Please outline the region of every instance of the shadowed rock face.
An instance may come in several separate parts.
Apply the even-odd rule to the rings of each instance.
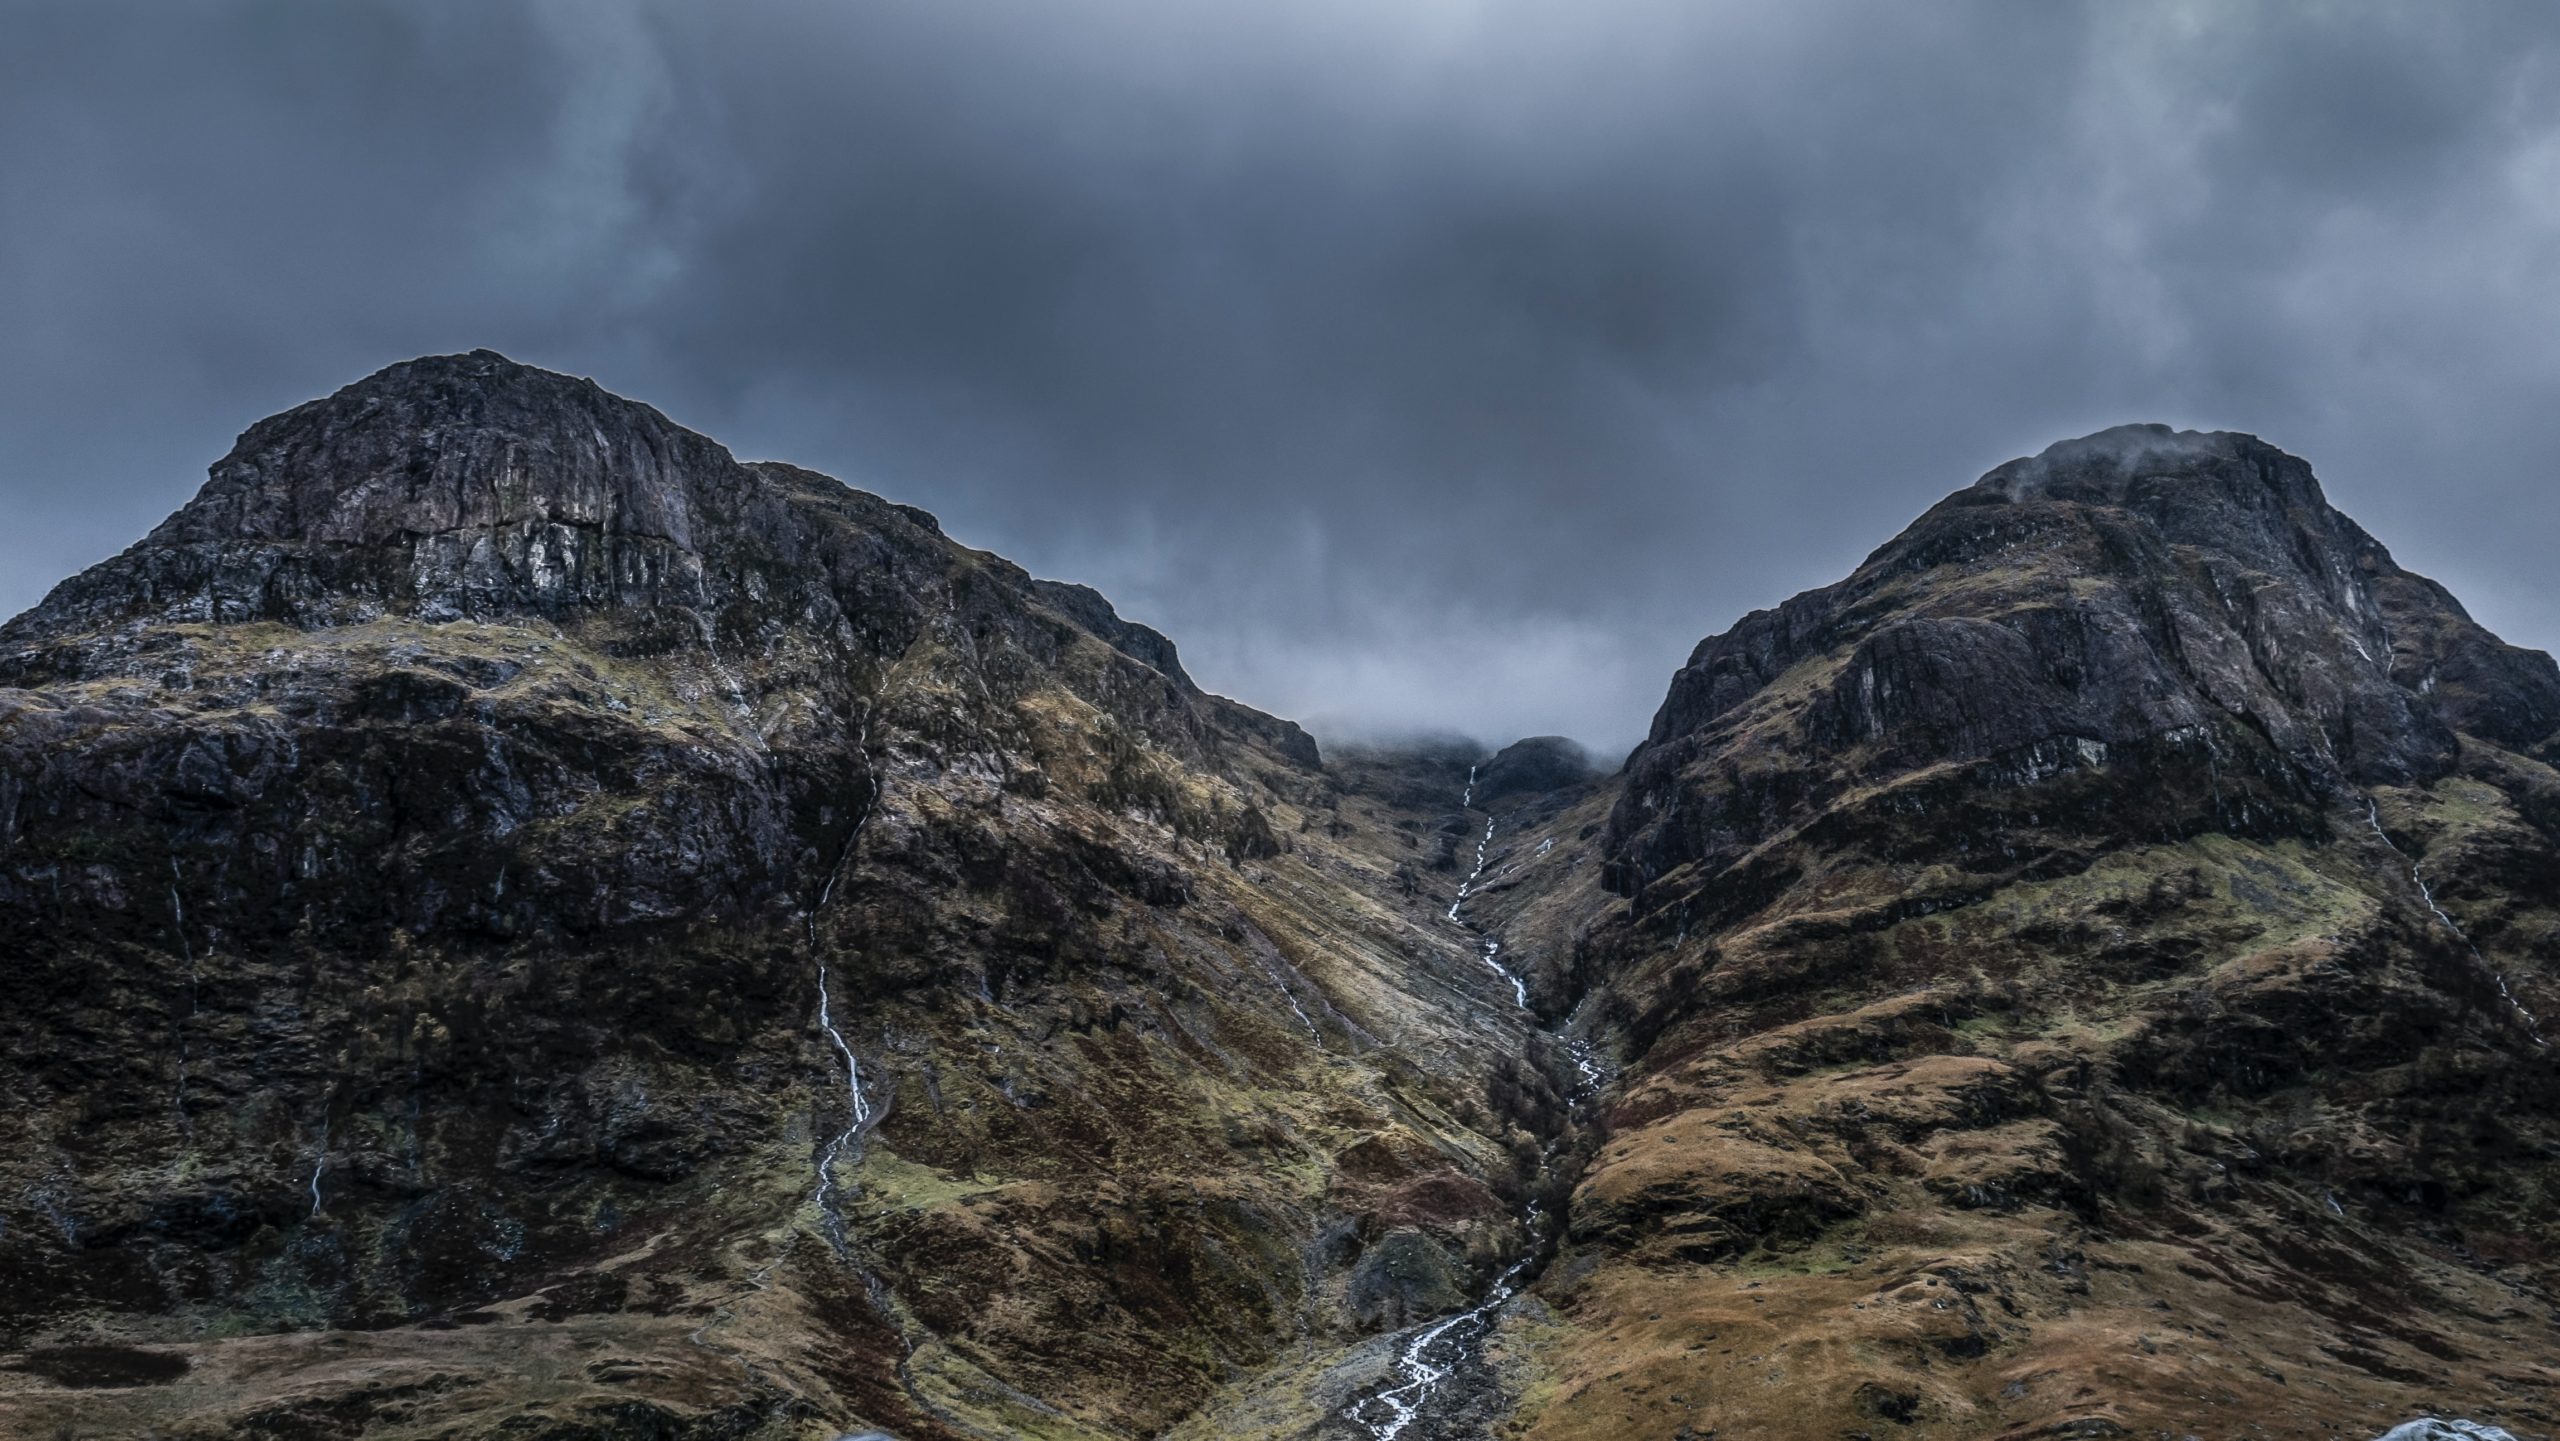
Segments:
[[[2560,671],[2502,643],[2324,502],[2306,465],[2249,437],[2132,427],[2062,444],[1948,497],[1848,577],[1702,642],[1619,775],[1560,740],[1325,757],[1297,726],[1198,691],[1170,643],[1094,594],[953,543],[925,513],[724,449],[594,385],[480,353],[409,362],[252,428],[177,516],[0,631],[0,1432],[200,1437],[1337,1437],[1411,1337],[1529,1261],[1400,1437],[2366,1435],[2429,1411],[2549,1436],[2559,1390],[2560,1074],[2533,1018],[2560,1014]]]

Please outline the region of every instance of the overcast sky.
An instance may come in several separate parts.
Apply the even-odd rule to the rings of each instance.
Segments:
[[[2054,439],[2133,419],[2253,431],[2312,460],[2335,500],[2513,641],[2560,644],[2560,6],[2500,5],[1787,4],[861,0],[0,3],[0,614],[128,543],[186,498],[246,424],[408,355],[490,346],[648,401],[751,458],[787,458],[938,513],[955,536],[1104,592],[1175,639],[1203,684],[1325,729],[1429,729],[1631,742],[1697,638],[1844,571],[1947,490]]]

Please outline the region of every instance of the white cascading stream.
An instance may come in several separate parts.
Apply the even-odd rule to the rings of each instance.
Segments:
[[[1488,1315],[1515,1294],[1515,1280],[1530,1262],[1525,1258],[1504,1271],[1477,1306],[1435,1322],[1416,1333],[1399,1354],[1396,1363],[1399,1383],[1360,1399],[1343,1413],[1378,1441],[1394,1441],[1422,1412],[1448,1374],[1463,1360],[1467,1349],[1488,1327]]]
[[[764,738],[742,686],[735,674],[726,666],[718,651],[712,622],[697,609],[692,614],[712,668],[726,689],[731,706],[745,730],[762,746]]]
[[[169,859],[172,879],[168,889],[173,931],[180,946],[187,968],[187,1009],[177,1028],[176,1080],[173,1101],[176,1122],[183,1134],[192,1138],[194,1131],[186,1106],[191,1060],[191,1029],[198,1009],[199,983],[198,963],[187,934],[187,924],[179,889],[180,873],[177,858],[173,853]]]
[[[1492,1316],[1517,1293],[1520,1278],[1536,1258],[1534,1251],[1508,1267],[1474,1306],[1431,1323],[1414,1332],[1395,1356],[1395,1382],[1358,1398],[1340,1413],[1375,1441],[1394,1441],[1425,1412],[1450,1375],[1465,1362],[1492,1325]],[[1582,1082],[1576,1100],[1595,1094],[1604,1076],[1588,1041],[1564,1040]],[[1461,908],[1485,870],[1496,823],[1489,813],[1486,828],[1478,842],[1475,865],[1446,914],[1446,919],[1462,923]],[[1516,1006],[1525,1013],[1530,1009],[1524,979],[1500,964],[1500,940],[1487,936],[1481,940],[1480,959],[1510,984]],[[1532,1200],[1523,1217],[1534,1239],[1541,1223],[1540,1207]],[[1471,766],[1461,805],[1470,809],[1477,771]],[[1552,1038],[1563,1039],[1560,1032],[1547,1032]]]
[[[850,1043],[833,1021],[828,969],[819,934],[819,917],[833,896],[877,798],[878,780],[868,758],[867,717],[857,723],[857,754],[864,762],[869,791],[816,901],[807,914],[806,931],[818,993],[818,1026],[844,1063],[849,1123],[824,1146],[817,1164],[816,1203],[823,1217],[837,1225],[831,1207],[834,1184],[833,1165],[845,1148],[871,1122],[873,1111],[863,1089],[859,1060]],[[742,684],[719,655],[713,622],[699,610],[691,611],[711,667],[721,683],[744,730],[760,749],[767,743]]]
[[[322,1181],[325,1174],[328,1134],[325,1124],[315,1151],[313,1167],[308,1188],[311,1199],[311,1216],[317,1218],[322,1212]]]
[[[1496,820],[1489,811],[1486,826],[1477,842],[1473,870],[1461,881],[1455,898],[1445,914],[1451,922],[1461,922],[1461,909],[1487,867],[1490,844],[1495,834]],[[1479,941],[1479,956],[1484,964],[1510,985],[1518,1008],[1526,1012],[1529,1008],[1524,978],[1502,965],[1498,960],[1502,945],[1497,938],[1486,936]],[[1462,808],[1470,808],[1477,770],[1471,766],[1466,787],[1462,794]]]
[[[2463,929],[2436,901],[2418,863],[2395,843],[2380,823],[2377,803],[2368,796],[2368,822],[2377,837],[2408,866],[2412,881],[2431,912],[2465,947],[2474,959],[2495,983],[2501,995],[2520,1020],[2537,1047],[2547,1044],[2539,1030],[2537,1018],[2514,994],[2505,976],[2492,965]]]
[[[822,1150],[817,1163],[816,1206],[829,1225],[841,1227],[830,1206],[835,1186],[833,1167],[840,1154],[870,1123],[874,1112],[865,1094],[857,1054],[833,1021],[828,966],[819,931],[819,920],[838,885],[877,800],[879,781],[867,754],[867,717],[857,727],[857,754],[864,759],[868,784],[866,797],[816,901],[807,914],[806,929],[818,993],[818,1025],[844,1063],[849,1122]]]

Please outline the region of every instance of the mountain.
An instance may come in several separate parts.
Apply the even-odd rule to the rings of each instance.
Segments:
[[[2368,1435],[2431,1411],[2549,1436],[2560,1400],[2560,1077],[2534,1014],[2560,1012],[2560,670],[2499,642],[2327,504],[2304,463],[2248,437],[2125,428],[2004,466],[1935,508],[1853,574],[1701,644],[1628,763],[1607,775],[1567,740],[1322,751],[1296,726],[1199,690],[1164,635],[942,534],[930,516],[784,464],[746,463],[646,407],[485,351],[409,362],[253,427],[170,520],[0,631],[0,1244],[0,1434],[216,1438],[1357,1437]]]
[[[1360,1336],[1454,1307],[1521,1242],[1523,1116],[1553,1102],[1467,942],[1411,877],[1426,820],[1349,800],[1299,729],[1197,690],[1168,642],[1085,589],[1042,581],[942,536],[930,517],[784,465],[746,465],[645,407],[486,352],[410,362],[252,428],[176,516],[0,630],[0,1051],[15,1105],[0,1126],[0,1335],[42,1387],[0,1392],[0,1430],[87,1423],[112,1401],[171,1435],[748,1435],[836,1416],[912,1436],[1151,1434],[1307,1336]],[[1454,810],[1463,765],[1416,798]]]
[[[2491,1413],[2524,1434],[2549,1434],[2560,1403],[2560,1072],[2534,1015],[2560,1012],[2560,676],[2549,657],[2503,645],[2326,503],[2306,464],[2250,437],[2131,427],[2052,447],[1944,500],[1842,582],[1750,616],[1691,655],[1625,772],[1603,844],[1615,909],[1592,941],[1635,1055],[1608,1119],[1612,1136],[1573,1196],[1573,1245],[1546,1294],[1575,1322],[1557,1348],[1559,1399],[1530,1435],[1764,1434],[2361,1436],[2423,1411]]]

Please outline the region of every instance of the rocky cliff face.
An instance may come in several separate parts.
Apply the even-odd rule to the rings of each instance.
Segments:
[[[37,1381],[0,1389],[0,1431],[109,1415],[174,1434],[778,1435],[865,1422],[909,1436],[1150,1433],[1301,1337],[1357,1337],[1456,1305],[1518,1241],[1525,1115],[1550,1082],[1488,1034],[1471,947],[1390,878],[1422,849],[1409,816],[1353,811],[1298,729],[1198,691],[1166,642],[1099,598],[949,542],[925,515],[783,465],[746,465],[645,407],[484,352],[408,363],[251,429],[198,497],[134,549],[75,578],[0,633],[0,1056],[15,1105],[0,1131],[0,1336]]]
[[[2560,671],[2495,639],[2326,504],[2304,463],[2247,437],[2126,429],[2055,447],[1947,499],[1848,578],[1702,643],[1624,770],[1604,777],[1570,743],[1323,755],[1297,727],[1199,691],[1164,636],[941,534],[929,516],[784,465],[746,464],[639,404],[482,352],[410,362],[255,427],[168,523],[0,630],[0,1070],[0,1433],[220,1437],[898,1437],[2367,1436],[2428,1411],[2549,1435],[2559,1388],[2560,1076],[2537,1019],[2560,1005]]]

